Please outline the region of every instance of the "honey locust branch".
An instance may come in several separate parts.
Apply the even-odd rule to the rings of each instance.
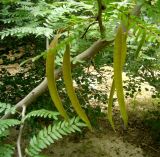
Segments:
[[[28,95],[15,105],[15,110],[17,111],[21,111],[24,105],[25,106],[27,107],[32,104],[33,100],[34,101],[48,89],[47,84],[47,79],[45,78],[40,84],[31,91]],[[86,60],[91,59],[100,51],[104,48],[114,42],[112,41],[114,40],[109,41],[103,40],[100,39],[94,43],[86,50],[80,54],[75,57],[74,60],[82,61]],[[62,69],[60,68],[55,70],[55,78],[58,79],[60,78],[62,73]],[[1,119],[6,119],[10,117],[11,116],[11,112],[6,113]],[[78,62],[71,67],[74,68],[80,62]]]
[[[18,103],[15,106],[15,110],[18,111],[22,111],[23,106],[25,105],[26,107],[28,106],[34,101],[48,89],[47,86],[47,80],[46,78],[36,87],[23,99]],[[92,59],[97,53],[108,45],[109,45],[114,42],[114,40],[108,41],[107,41],[103,39],[100,39],[94,43],[88,49],[77,56],[73,59],[82,61],[85,60]],[[131,12],[130,14],[133,16],[139,16],[141,9],[143,5],[143,3],[139,4],[137,4]],[[62,69],[60,68],[56,70],[55,71],[55,77],[56,79],[60,78],[62,71]],[[11,116],[11,112],[6,113],[1,119],[6,119]],[[98,0],[98,2],[102,2],[100,1]],[[99,15],[101,13],[100,11]],[[74,64],[73,68],[75,66]],[[76,64],[77,65],[79,62]]]

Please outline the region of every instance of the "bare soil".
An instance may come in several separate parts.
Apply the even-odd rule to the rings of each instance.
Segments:
[[[70,137],[68,137],[52,145],[48,150],[44,151],[48,156],[63,157],[160,157],[160,134],[159,136],[160,130],[155,131],[153,128],[146,125],[147,119],[152,117],[154,123],[154,117],[156,121],[158,117],[154,116],[154,111],[156,111],[160,114],[159,106],[157,104],[157,100],[152,100],[152,95],[154,91],[154,87],[152,87],[146,82],[141,84],[141,92],[136,92],[134,98],[130,98],[126,99],[129,117],[129,124],[127,129],[124,128],[122,121],[120,117],[119,108],[117,102],[115,102],[115,106],[113,110],[113,114],[116,127],[116,132],[114,132],[108,122],[107,117],[103,117],[98,120],[97,126],[93,133],[85,130],[82,135],[76,134]],[[110,88],[112,80],[111,78],[113,69],[106,66],[101,69],[103,76],[102,83],[92,82],[94,83],[89,85],[101,91],[107,92],[109,93]],[[100,106],[103,112],[107,112],[106,110],[107,108],[105,104],[96,100],[91,100],[90,104],[94,107],[96,106]],[[99,74],[91,67],[86,71],[96,76]],[[124,72],[123,76],[125,81],[128,79]],[[149,89],[146,91],[145,89]]]

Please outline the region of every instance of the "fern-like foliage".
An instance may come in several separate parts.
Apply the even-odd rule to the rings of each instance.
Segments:
[[[37,3],[33,3],[29,1],[25,2],[26,1],[20,1],[18,2],[13,3],[15,4],[7,5],[2,5],[2,8],[0,12],[0,22],[2,22],[4,27],[1,31],[0,33],[1,39],[8,36],[13,36],[24,37],[24,36],[32,34],[38,36],[42,35],[47,37],[51,37],[52,33],[53,35],[53,30],[45,27],[43,25],[43,18],[49,14],[52,10],[52,5],[50,5],[45,2],[41,1]]]
[[[1,144],[0,142],[0,157],[12,157],[14,153],[14,148],[15,150],[14,146],[7,144]]]
[[[6,130],[0,133],[0,140],[6,138],[9,134],[9,130]]]
[[[38,155],[44,148],[46,148],[53,143],[58,140],[62,138],[62,136],[71,134],[72,133],[76,131],[81,131],[80,128],[86,126],[85,124],[80,121],[79,117],[74,117],[68,121],[58,122],[56,124],[52,125],[49,125],[46,129],[46,127],[42,130],[39,132],[37,136],[33,136],[33,137],[30,141],[28,148],[25,151],[29,156],[34,157]]]
[[[1,32],[0,33],[1,39],[5,38],[3,37],[12,36],[17,36],[22,37],[26,35],[33,34],[35,34],[37,36],[43,35],[49,38],[51,35],[52,37],[53,31],[53,30],[49,28],[43,27],[36,27],[27,26],[23,27],[19,27],[5,30]]]
[[[0,113],[5,112],[3,111],[7,110],[11,108],[11,105],[9,104],[4,103],[0,102]]]
[[[55,30],[63,28],[63,29],[70,28],[70,27],[82,22],[90,17],[89,15],[94,15],[92,11],[93,10],[93,5],[88,4],[81,2],[70,1],[64,2],[59,2],[47,3],[44,1],[39,1],[36,3],[30,1],[24,2],[26,1],[18,1],[20,2],[15,2],[14,6],[10,5],[3,5],[1,10],[0,13],[0,22],[2,22],[4,27],[0,33],[1,39],[2,39],[8,36],[14,36],[23,37],[32,34],[38,36],[42,35],[47,37],[50,38]],[[78,12],[78,17],[77,15]]]
[[[46,18],[44,24],[45,26],[53,29],[62,28],[68,28],[72,26],[74,26],[81,23],[82,22],[87,19],[91,19],[89,17],[94,14],[93,13],[92,10],[94,10],[93,5],[86,4],[81,1],[82,2],[68,1],[66,2],[62,2],[56,3],[53,10]],[[79,14],[77,17],[77,13]],[[86,14],[87,12],[87,16]]]
[[[21,122],[19,120],[13,119],[7,119],[3,120],[0,120],[0,135],[2,133],[10,127],[12,127],[20,124]]]
[[[0,102],[0,113],[5,113],[5,114],[9,112],[10,112],[14,114],[16,111],[15,112],[15,107],[12,107],[11,104],[4,103]]]
[[[61,115],[57,112],[51,111],[43,109],[41,109],[39,110],[33,111],[26,115],[25,119],[27,119],[31,117],[37,117],[50,118],[56,120],[58,120],[58,115]]]

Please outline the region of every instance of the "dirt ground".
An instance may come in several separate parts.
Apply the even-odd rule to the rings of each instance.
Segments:
[[[160,114],[160,111],[156,103],[151,97],[154,91],[154,88],[150,86],[146,83],[141,83],[141,92],[135,93],[136,94],[134,98],[130,98],[126,99],[129,116],[129,124],[127,129],[124,129],[122,122],[120,118],[118,105],[115,101],[114,113],[114,117],[116,128],[116,132],[114,132],[108,122],[106,116],[98,120],[98,124],[99,124],[97,128],[94,132],[84,131],[83,135],[74,135],[70,137],[65,138],[65,139],[54,144],[45,152],[48,156],[63,157],[160,157],[160,134],[159,136],[160,130],[154,131],[149,127],[146,124],[148,112],[154,111],[158,111]],[[91,86],[105,92],[110,90],[112,70],[112,68],[107,66],[102,68],[103,74],[105,76],[100,85],[95,80]],[[106,112],[106,104],[104,104],[95,100],[91,100],[91,104],[96,106],[100,106],[103,112]],[[93,75],[97,75],[96,71],[91,67],[88,72],[92,73]],[[128,78],[124,75],[124,79],[127,80]],[[145,88],[149,88],[146,92]],[[108,77],[106,80],[106,75]],[[107,86],[105,85],[107,81]]]
[[[94,134],[89,133],[91,134],[88,135],[88,133],[85,138],[80,140],[78,143],[74,142],[68,141],[62,144],[59,143],[55,146],[50,154],[50,156],[63,157],[107,157],[142,157],[145,155],[144,154],[143,150],[139,147],[127,142],[124,142],[122,137],[119,137],[115,134],[114,136],[113,132],[107,132],[104,134],[98,132]]]
[[[117,123],[117,129],[116,133],[114,132],[106,121],[106,119],[100,120],[100,125],[101,127],[93,132],[86,131],[83,135],[78,135],[76,134],[70,137],[65,138],[61,141],[57,142],[51,146],[44,153],[51,157],[55,156],[56,157],[159,157],[160,153],[160,146],[155,144],[150,134],[149,129],[146,128],[140,120],[134,117],[133,119],[130,119],[129,126],[127,130],[123,130],[123,128],[120,124],[118,127],[118,120]]]

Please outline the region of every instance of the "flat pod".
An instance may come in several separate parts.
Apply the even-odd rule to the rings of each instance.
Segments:
[[[113,79],[111,88],[108,102],[108,119],[114,131],[115,131],[115,127],[114,124],[113,119],[112,116],[113,118],[112,113],[112,109],[113,101],[113,97],[115,90],[115,86],[114,79]]]
[[[82,109],[78,99],[75,93],[74,87],[73,86],[73,82],[71,74],[71,70],[70,53],[70,47],[68,43],[66,46],[66,50],[63,57],[63,77],[66,88],[67,93],[69,97],[73,107],[79,116],[86,124],[91,131],[92,129],[89,119],[88,121],[88,118],[83,109]]]
[[[128,122],[128,118],[126,110],[126,106],[124,98],[123,86],[122,77],[122,68],[125,61],[127,45],[126,47],[126,32],[123,31],[123,28],[121,23],[118,28],[117,34],[115,39],[114,54],[114,65],[113,63],[114,70],[114,74],[115,90],[116,88],[118,102],[120,106],[120,110],[122,118],[124,122],[124,125],[127,126]]]
[[[46,74],[48,85],[49,92],[53,102],[54,102],[55,105],[57,109],[63,117],[67,120],[68,120],[68,116],[63,106],[57,90],[56,83],[55,74],[54,76],[55,70],[55,61],[56,51],[55,49],[58,43],[58,40],[60,36],[60,34],[56,35],[54,39],[52,41],[49,47],[49,49],[47,53],[46,64]]]

